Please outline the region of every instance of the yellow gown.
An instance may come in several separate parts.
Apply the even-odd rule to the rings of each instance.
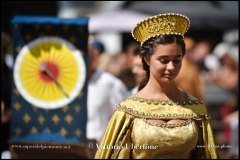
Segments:
[[[118,158],[137,159],[177,158],[199,158],[197,159],[206,158],[213,159],[218,158],[217,149],[215,145],[209,118],[205,107],[203,103],[192,97],[186,102],[165,101],[144,99],[135,96],[131,96],[121,102],[114,112],[105,132],[100,144],[96,144],[98,149],[95,158],[100,159],[114,159]],[[149,119],[163,120],[178,119],[184,120],[181,124],[153,123]]]

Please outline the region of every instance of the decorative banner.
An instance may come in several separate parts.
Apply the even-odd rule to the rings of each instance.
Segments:
[[[87,79],[86,81],[87,66],[86,62],[87,58],[88,30],[88,18],[68,19],[62,19],[54,17],[39,17],[17,16],[12,19],[14,43],[14,57],[15,61],[14,65],[12,87],[11,114],[11,141],[18,142],[48,142],[71,143],[86,143],[86,131],[87,111],[86,107],[87,99]]]

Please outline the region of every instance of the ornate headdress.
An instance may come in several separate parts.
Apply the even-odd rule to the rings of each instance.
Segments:
[[[164,14],[160,14],[143,20],[136,24],[136,25],[132,30],[132,34],[133,38],[141,43],[141,47],[143,43],[150,38],[161,35],[165,35],[172,34],[184,36],[184,35],[187,31],[190,25],[190,21],[189,18],[181,14],[171,13],[168,13]]]

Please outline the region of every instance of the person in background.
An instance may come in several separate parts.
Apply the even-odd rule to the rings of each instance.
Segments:
[[[135,82],[136,86],[130,91],[130,95],[136,94],[139,89],[139,86],[140,84],[144,79],[146,75],[146,71],[143,68],[142,60],[140,54],[140,47],[136,48],[135,48],[134,52],[133,50],[134,56],[132,60],[132,72],[134,75]]]
[[[219,85],[220,87],[224,89],[224,91],[230,95],[230,96],[226,101],[222,103],[219,110],[220,112],[220,116],[223,122],[224,139],[224,143],[229,145],[231,146],[228,151],[225,158],[229,159],[233,158],[237,159],[239,155],[238,146],[238,119],[239,97],[239,93],[238,95],[239,88],[238,79],[239,75],[238,64],[238,48],[236,51],[234,45],[230,43],[226,42],[221,42],[214,48],[213,53],[219,60],[220,62],[220,66],[219,70],[215,71],[217,76],[215,78],[215,83]]]
[[[225,42],[221,42],[223,43],[216,44],[218,45],[214,48],[213,53],[219,60],[220,62],[220,67],[218,71],[216,80],[215,82],[220,85],[223,89],[233,92],[233,93],[237,91],[238,87],[238,50],[237,52],[233,50],[234,46],[229,43]]]
[[[214,138],[208,113],[203,103],[191,95],[179,88],[175,83],[175,79],[181,70],[182,60],[186,52],[184,39],[183,38],[189,27],[190,21],[186,16],[176,13],[169,13],[167,14],[161,14],[145,19],[140,22],[133,28],[132,33],[133,37],[141,43],[141,55],[143,67],[146,72],[145,80],[140,84],[139,91],[135,94],[123,100],[118,106],[112,116],[96,153],[95,158],[102,159],[142,159],[189,158],[198,159],[202,158],[213,159],[218,158],[217,148],[215,146]]]
[[[125,98],[127,93],[127,89],[123,82],[116,77],[111,74],[107,72],[102,71],[98,69],[99,60],[99,56],[104,52],[104,46],[102,42],[96,40],[89,44],[88,51],[89,60],[88,75],[89,82],[88,85],[88,94],[87,103],[88,107],[87,108],[88,112],[87,129],[87,138],[90,146],[92,146],[88,151],[89,158],[93,158],[95,154],[96,150],[96,146],[100,141],[104,133],[106,127],[115,108],[121,100]]]
[[[128,66],[132,67],[134,59],[136,55],[136,51],[139,51],[140,52],[139,46],[140,47],[138,43],[136,41],[132,41],[134,42],[130,42],[127,46],[126,49],[125,49],[128,56]],[[140,55],[140,53],[137,54]]]
[[[189,55],[191,59],[199,68],[201,72],[204,71],[204,72],[208,71],[208,66],[206,66],[206,62],[205,61],[207,57],[211,54],[213,49],[213,45],[211,41],[207,39],[203,39],[195,43],[193,50],[192,50],[190,55]]]
[[[184,39],[186,46],[186,54],[182,62],[182,67],[180,72],[177,78],[176,77],[176,82],[180,89],[184,90],[200,100],[204,100],[203,89],[203,83],[200,77],[200,72],[198,66],[195,64],[193,62],[190,57],[191,57],[192,51],[194,47],[195,43],[193,39],[189,37],[185,37]]]
[[[135,86],[136,85],[134,81],[134,76],[132,72],[132,68],[133,60],[135,56],[134,53],[135,49],[139,47],[139,46],[140,45],[135,42],[130,42],[125,49],[116,55],[114,55],[111,62],[105,70],[111,73],[117,77],[122,80],[127,87],[128,90],[132,90]]]

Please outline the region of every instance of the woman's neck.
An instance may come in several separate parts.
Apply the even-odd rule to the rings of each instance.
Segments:
[[[170,83],[167,84],[167,83],[162,84],[160,83],[155,79],[151,77],[145,87],[137,93],[137,96],[148,99],[153,99],[170,100],[168,99],[177,100],[181,100],[183,97],[182,91],[180,91],[174,82]]]

